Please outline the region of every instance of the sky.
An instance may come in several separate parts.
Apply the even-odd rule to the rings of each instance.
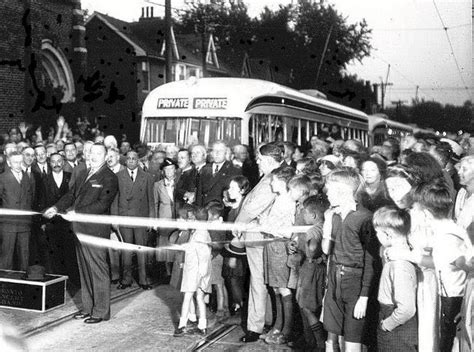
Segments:
[[[351,24],[365,19],[372,31],[371,42],[373,49],[370,56],[361,61],[348,64],[347,71],[373,83],[387,82],[391,83],[387,87],[385,102],[386,106],[398,101],[410,105],[417,93],[418,85],[418,99],[433,100],[446,104],[462,105],[468,99],[473,100],[474,88],[472,69],[474,61],[472,51],[473,44],[472,33],[472,2],[463,0],[324,0],[334,6]],[[91,13],[95,10],[126,21],[139,20],[142,7],[153,6],[155,17],[164,14],[164,0],[82,0],[82,7]],[[278,9],[279,4],[290,4],[291,0],[244,0],[252,17],[257,17],[265,5],[273,9]],[[172,8],[186,8],[185,0],[172,0]]]

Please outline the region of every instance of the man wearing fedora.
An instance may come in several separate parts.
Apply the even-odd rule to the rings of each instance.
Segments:
[[[264,279],[263,246],[261,243],[255,242],[264,238],[262,233],[258,232],[246,232],[239,238],[245,242],[248,263],[250,271],[250,284],[248,304],[248,310],[247,331],[246,335],[241,338],[241,342],[254,342],[258,340],[261,333],[262,333],[265,321],[265,317],[267,290]],[[259,148],[257,158],[257,162],[260,171],[263,176],[259,182],[246,197],[236,218],[234,223],[253,223],[257,224],[259,217],[268,213],[275,199],[276,194],[272,192],[271,183],[271,172],[281,166],[282,158],[281,149],[275,144],[270,143],[264,145]]]
[[[69,211],[86,214],[105,215],[110,215],[110,208],[118,190],[117,176],[109,169],[106,163],[106,147],[102,144],[94,143],[90,151],[90,167],[78,175],[69,191],[52,207],[46,210],[44,214],[45,218],[52,218],[60,212],[64,213]],[[76,251],[78,260],[81,283],[82,310],[75,315],[74,319],[85,319],[84,322],[90,324],[97,323],[110,318],[110,277],[107,259],[107,249],[90,245],[76,241]],[[83,234],[103,238],[110,238],[110,225],[89,223],[73,222],[73,229],[76,234]]]

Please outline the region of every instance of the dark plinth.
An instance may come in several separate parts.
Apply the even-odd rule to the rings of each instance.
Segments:
[[[43,280],[30,280],[26,278],[25,272],[17,271],[0,270],[0,307],[42,312],[61,306],[65,304],[67,276],[55,275],[46,274]]]

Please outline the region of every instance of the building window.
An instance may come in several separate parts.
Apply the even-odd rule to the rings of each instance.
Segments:
[[[177,81],[184,80],[187,78],[186,75],[186,66],[182,64],[177,64],[175,67],[175,80]]]
[[[61,49],[55,47],[49,39],[42,40],[41,53],[41,64],[44,72],[46,73],[47,77],[52,84],[54,88],[61,88],[64,94],[61,102],[63,103],[74,102],[75,98],[75,90],[73,74],[67,59]]]
[[[200,78],[201,76],[201,70],[197,67],[188,67],[187,70],[187,78],[193,77]]]
[[[142,90],[147,92],[150,90],[150,86],[149,67],[149,63],[145,61],[143,61],[142,64],[142,76],[143,88]]]

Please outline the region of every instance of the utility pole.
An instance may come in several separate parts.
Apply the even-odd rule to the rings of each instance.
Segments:
[[[417,84],[416,88],[415,97],[415,103],[418,104],[418,99],[419,87]]]
[[[171,33],[172,29],[171,10],[171,0],[165,0],[165,31],[166,29],[165,38],[165,66],[166,64],[165,79],[166,83],[173,81],[172,76],[172,42],[171,44],[172,38]]]
[[[390,65],[389,63],[386,76],[385,83],[383,81],[381,77],[381,110],[384,111],[384,103],[386,91],[387,86],[393,86],[393,83],[389,83],[388,80],[390,72]]]
[[[324,59],[328,46],[331,34],[332,34],[333,27],[334,25],[332,24],[330,28],[326,39],[325,44],[320,61],[318,68],[317,75],[315,81],[315,86],[317,86],[317,82],[319,78],[320,73]]]
[[[172,7],[171,4],[171,0],[165,0],[165,14],[164,18],[165,22],[165,83],[173,81],[172,72],[172,60],[173,62],[172,53],[172,38],[171,34],[172,28],[172,22],[171,11]],[[150,3],[156,5],[163,6],[162,4],[154,2],[151,0],[145,0],[145,2]]]

